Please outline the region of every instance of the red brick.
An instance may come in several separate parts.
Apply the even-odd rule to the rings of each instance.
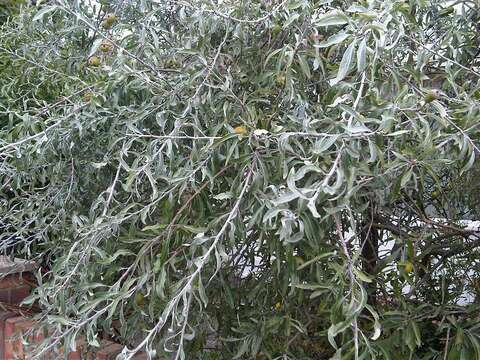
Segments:
[[[0,302],[3,302],[11,304],[20,304],[30,293],[30,289],[31,289],[29,285],[24,285],[22,286],[5,289],[0,289]]]
[[[25,285],[23,286],[11,289],[10,298],[10,303],[15,304],[19,304],[28,296],[29,296],[31,289],[29,285]]]
[[[0,358],[3,359],[5,358],[5,321],[9,318],[18,316],[13,312],[1,312],[0,315]]]
[[[24,356],[23,346],[22,341],[22,335],[27,331],[33,327],[33,321],[22,317],[14,317],[6,320],[5,323],[5,333],[4,331],[5,339],[4,347],[5,353],[4,360],[12,360]]]
[[[37,281],[34,274],[30,272],[22,272],[24,273],[20,273],[19,276],[23,282],[32,286],[36,285],[37,283]]]
[[[131,359],[134,360],[149,360],[149,359],[146,353],[141,353],[136,355]]]
[[[91,353],[85,354],[85,349],[87,344],[84,338],[85,337],[81,337],[77,339],[76,344],[76,350],[69,353],[68,358],[68,360],[96,360],[95,355],[96,354]]]
[[[28,318],[21,316],[15,316],[15,312],[0,312],[0,339],[1,343],[4,347],[2,352],[0,352],[0,360],[4,360],[27,359],[31,350],[23,345],[22,340],[22,336],[28,335],[28,339],[30,343],[39,343],[45,339],[46,332],[43,330],[33,332],[34,321]],[[121,353],[123,346],[114,342],[106,340],[102,340],[102,347],[98,350],[85,354],[85,348],[86,344],[85,339],[82,337],[77,340],[77,345],[76,350],[68,353],[68,360],[114,360],[117,355]],[[146,353],[139,353],[132,358],[135,360],[148,360]],[[52,354],[46,354],[46,357],[55,356],[51,359],[59,357]]]
[[[8,289],[0,289],[0,302],[10,303],[10,292],[11,294],[10,288],[6,288]]]
[[[25,282],[23,278],[18,274],[11,274],[3,277],[0,277],[0,289],[3,289],[15,287],[25,284]]]
[[[106,343],[101,349],[97,351],[96,355],[96,359],[99,360],[114,360],[117,355],[122,351],[123,347],[122,345],[115,343],[110,342],[109,343],[103,342]]]
[[[0,289],[15,287],[23,285],[28,285],[33,286],[35,282],[35,279],[31,273],[14,273],[16,274],[12,274],[1,276],[0,274]]]
[[[34,334],[33,341],[37,343],[39,343],[45,340],[46,334],[47,336],[45,329],[38,329]]]
[[[82,348],[86,346],[86,341],[84,337],[83,336],[76,339],[76,350],[82,349]]]
[[[77,351],[69,353],[68,356],[68,360],[85,360],[83,359],[82,359],[82,355],[80,350],[77,350]]]
[[[100,332],[100,337],[102,340],[103,341],[112,341],[112,339],[110,335],[107,331],[104,330]]]
[[[17,317],[10,318],[5,321],[5,335],[7,336],[11,336],[13,335],[17,332],[24,332],[27,330],[31,329],[34,323],[31,319],[28,319],[22,316],[15,316]]]

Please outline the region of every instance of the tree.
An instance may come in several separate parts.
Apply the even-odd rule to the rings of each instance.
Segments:
[[[476,303],[460,304],[463,295],[478,292],[478,232],[464,227],[465,211],[476,214],[470,197],[454,196],[460,182],[472,176],[478,147],[478,12],[473,1],[322,1],[128,2],[121,1],[81,2],[58,1],[30,7],[13,17],[0,30],[0,158],[2,250],[41,261],[37,288],[28,301],[41,304],[43,322],[56,331],[39,353],[84,335],[93,347],[104,330],[129,347],[125,359],[142,349],[180,359],[235,358],[319,359],[400,358],[423,359],[480,357]]]

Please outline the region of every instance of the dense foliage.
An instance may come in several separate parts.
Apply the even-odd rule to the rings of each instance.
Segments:
[[[140,350],[181,359],[361,359],[480,359],[480,343],[477,294],[479,290],[478,233],[465,227],[464,219],[475,219],[478,212],[475,158],[478,153],[480,16],[476,1],[336,1],[292,0],[280,1],[74,1],[60,0],[21,5],[20,12],[2,10],[0,33],[0,231],[3,252],[38,261],[38,286],[28,302],[37,301],[43,310],[41,318],[56,331],[38,354],[62,345],[70,346],[82,335],[95,347],[103,330],[125,345],[125,359]]]

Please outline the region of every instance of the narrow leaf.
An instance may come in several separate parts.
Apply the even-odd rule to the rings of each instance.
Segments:
[[[335,85],[344,79],[348,73],[354,57],[353,56],[356,45],[356,41],[353,41],[347,48],[342,58],[337,75],[335,79],[330,80],[330,85],[333,86]]]

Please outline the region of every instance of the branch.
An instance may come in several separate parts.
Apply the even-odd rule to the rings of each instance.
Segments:
[[[64,117],[54,124],[48,127],[44,130],[36,134],[22,139],[16,142],[8,144],[0,148],[0,153],[8,149],[15,147],[24,143],[45,135],[51,130],[57,127],[63,123],[63,121],[69,118],[74,115],[80,110],[87,106],[87,103],[77,108],[72,111],[71,113]],[[91,87],[89,87],[82,89],[50,106],[48,106],[38,113],[37,116],[43,114],[47,112],[52,108],[66,101]]]
[[[333,213],[332,215],[334,219],[336,226],[336,230],[345,256],[347,260],[347,270],[349,274],[350,280],[350,291],[353,302],[354,299],[354,281],[355,277],[353,269],[354,265],[350,254],[348,248],[347,243],[343,235],[342,225],[337,213]],[[355,358],[358,359],[359,346],[358,335],[359,331],[357,321],[355,316],[352,320],[352,325],[354,333]]]
[[[417,45],[423,48],[429,52],[447,61],[448,61],[473,74],[480,77],[480,73],[469,68],[452,59],[449,58],[433,50],[432,50],[425,45],[419,42],[413,38],[405,34],[403,36],[415,43]]]
[[[222,227],[215,237],[212,243],[199,262],[195,264],[196,269],[188,278],[181,291],[178,292],[167,305],[165,310],[161,317],[153,328],[148,333],[143,340],[137,347],[125,354],[125,360],[129,360],[133,358],[133,356],[144,348],[149,342],[152,337],[153,337],[162,329],[166,322],[168,317],[172,315],[173,310],[184,296],[192,292],[192,286],[193,282],[201,273],[210,256],[217,246],[232,221],[236,216],[241,203],[250,185],[250,181],[253,174],[253,163],[248,173],[240,194],[235,204]]]

